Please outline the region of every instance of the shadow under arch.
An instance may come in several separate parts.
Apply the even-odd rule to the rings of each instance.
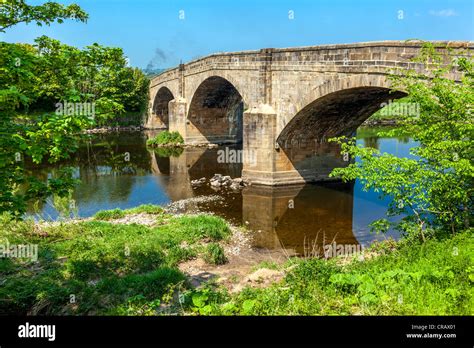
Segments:
[[[154,99],[152,109],[151,122],[148,124],[153,128],[169,128],[169,102],[174,99],[172,92],[166,87],[161,87],[158,91]]]
[[[244,102],[241,95],[233,84],[226,79],[218,76],[211,76],[206,79],[199,85],[192,98],[188,112],[186,131],[187,141],[193,143],[238,143],[242,142],[243,132],[243,116]]]
[[[340,146],[334,143],[328,143],[329,138],[341,136],[354,136],[357,129],[363,122],[383,106],[387,101],[404,97],[406,94],[402,92],[393,92],[389,87],[371,86],[363,86],[344,89],[326,94],[314,100],[300,110],[283,129],[277,139],[284,170],[295,170],[308,182],[326,179],[333,168],[346,166],[349,161],[340,155]]]

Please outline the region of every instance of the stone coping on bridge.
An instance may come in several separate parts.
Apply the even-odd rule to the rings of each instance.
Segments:
[[[425,43],[430,43],[441,46],[441,48],[447,47],[453,49],[474,48],[474,41],[458,41],[440,40],[434,41],[412,40],[401,41],[393,40],[388,40],[384,41],[375,41],[339,44],[328,44],[292,47],[278,48],[265,48],[257,50],[248,50],[229,52],[218,52],[194,59],[182,65],[187,66],[191,66],[209,58],[244,55],[257,55],[265,51],[274,53],[275,54],[288,52],[333,50],[358,48],[381,47],[392,47],[415,48],[419,48]],[[173,74],[179,71],[179,66],[170,68],[152,77],[152,81],[157,78],[163,79],[164,76],[168,74]]]

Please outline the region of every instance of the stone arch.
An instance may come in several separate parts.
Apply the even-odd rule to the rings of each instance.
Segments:
[[[220,76],[212,75],[201,82],[193,94],[188,106],[186,132],[188,142],[233,143],[240,143],[242,140],[242,129],[244,102],[242,96],[235,86],[228,80]]]
[[[307,137],[312,133],[311,138],[321,140],[336,136],[352,134],[365,120],[382,107],[385,102],[405,96],[403,92],[393,92],[390,87],[390,83],[384,75],[354,75],[339,79],[332,79],[314,88],[299,101],[296,106],[296,112],[292,115],[286,115],[284,124],[276,140],[280,143],[296,136],[300,138]]]
[[[257,87],[257,81],[254,75],[252,74],[247,75],[242,73],[242,71],[230,70],[218,70],[213,69],[201,72],[195,75],[186,77],[185,96],[189,103],[188,104],[187,111],[189,110],[191,101],[197,91],[205,81],[211,78],[218,77],[228,81],[238,92],[241,96],[244,102],[244,106],[247,108],[250,104],[256,102],[255,98]]]
[[[174,95],[168,87],[162,85],[158,90],[153,99],[151,114],[151,118],[149,121],[149,125],[153,128],[169,128],[169,102],[174,99]]]
[[[326,179],[333,168],[346,166],[349,162],[341,154],[339,145],[327,140],[333,137],[354,135],[358,127],[389,100],[401,98],[407,94],[400,92],[392,92],[386,79],[382,76],[352,76],[347,78],[330,81],[315,88],[303,98],[302,106],[280,132],[276,140],[279,149],[276,169],[282,171],[294,171],[295,175],[302,178],[306,181],[316,181]]]

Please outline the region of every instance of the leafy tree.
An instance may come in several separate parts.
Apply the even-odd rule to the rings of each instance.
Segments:
[[[21,106],[27,106],[30,99],[15,85],[8,88],[0,88],[0,146],[1,150],[0,155],[0,211],[9,211],[19,216],[24,212],[28,201],[35,199],[43,199],[52,194],[67,195],[74,182],[71,175],[71,170],[66,168],[60,171],[58,176],[50,179],[45,183],[36,179],[26,171],[24,166],[25,156],[31,157],[34,163],[41,163],[45,157],[51,162],[66,158],[77,148],[77,133],[89,124],[90,120],[86,116],[78,115],[57,115],[53,113],[39,115],[35,117],[28,117],[17,113],[17,108]]]
[[[20,23],[28,23],[33,22],[40,26],[44,24],[49,25],[54,22],[61,23],[66,19],[72,19],[84,22],[88,19],[88,15],[76,4],[72,4],[67,6],[54,2],[47,2],[44,4],[35,6],[27,4],[25,0],[3,0],[0,4],[0,32],[5,32],[6,29]]]
[[[127,111],[142,111],[147,102],[148,81],[140,71],[128,67],[122,49],[106,47],[94,44],[82,50],[63,44],[57,40],[43,36],[36,39],[34,45],[0,42],[0,149],[0,212],[8,211],[19,217],[25,212],[28,203],[35,200],[42,200],[51,195],[61,197],[68,196],[76,181],[72,179],[72,169],[65,167],[46,181],[37,180],[27,169],[25,162],[30,160],[37,165],[45,161],[54,162],[69,158],[76,149],[83,130],[98,124],[105,124],[109,119],[116,118]],[[22,1],[9,1],[15,6],[0,11],[1,25],[5,28],[22,21],[27,22],[34,20],[48,24],[56,20],[60,22],[68,16],[74,18],[87,18],[81,9],[72,5],[66,7],[52,3],[30,7]],[[86,113],[76,107],[86,105],[90,107]]]
[[[331,175],[340,177],[344,180],[360,179],[366,190],[372,189],[384,196],[388,196],[392,199],[387,215],[403,215],[402,220],[394,224],[410,237],[419,238],[424,241],[437,231],[448,231],[452,233],[470,226],[473,208],[473,186],[474,166],[472,161],[474,145],[472,138],[473,132],[474,80],[473,59],[460,52],[451,51],[447,56],[440,54],[432,44],[425,44],[415,62],[423,65],[426,69],[394,71],[391,77],[394,89],[408,93],[403,102],[416,103],[420,114],[403,114],[400,128],[385,133],[390,135],[409,134],[420,144],[410,150],[414,158],[401,158],[370,148],[357,146],[354,139],[340,138],[333,139],[341,144],[343,152],[360,159],[345,168],[335,169]],[[385,218],[373,223],[373,228],[378,231],[386,231],[391,225]]]

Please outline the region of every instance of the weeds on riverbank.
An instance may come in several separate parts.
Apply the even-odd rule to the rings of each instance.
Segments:
[[[421,245],[401,244],[398,249],[369,260],[354,259],[351,263],[344,265],[339,264],[336,259],[289,260],[295,267],[290,270],[283,281],[268,288],[258,289],[247,288],[237,295],[231,295],[219,288],[215,289],[196,290],[187,295],[187,305],[192,312],[203,312],[216,315],[472,315],[474,311],[473,293],[474,271],[472,264],[474,257],[474,241],[471,231],[459,234],[451,239],[439,240],[431,240]],[[205,303],[199,302],[199,308],[193,299],[201,293]]]
[[[205,254],[204,255],[204,260],[210,264],[219,265],[227,263],[227,259],[225,255],[224,250],[220,244],[216,243],[211,243],[206,246]]]
[[[153,227],[134,224],[114,224],[96,219],[107,219],[131,212],[98,213],[93,221],[84,221],[55,224],[36,224],[32,221],[12,221],[8,215],[2,215],[0,222],[0,245],[38,245],[38,262],[33,262],[25,259],[5,257],[0,259],[0,314],[134,314],[138,315],[155,314],[169,309],[174,293],[179,289],[187,289],[189,285],[184,274],[177,267],[178,263],[197,256],[203,251],[202,242],[218,243],[230,235],[230,230],[224,220],[211,216],[165,216],[166,220],[163,224]],[[160,209],[150,206],[143,206],[134,210],[157,213]],[[164,214],[158,213],[157,219],[162,218]]]

